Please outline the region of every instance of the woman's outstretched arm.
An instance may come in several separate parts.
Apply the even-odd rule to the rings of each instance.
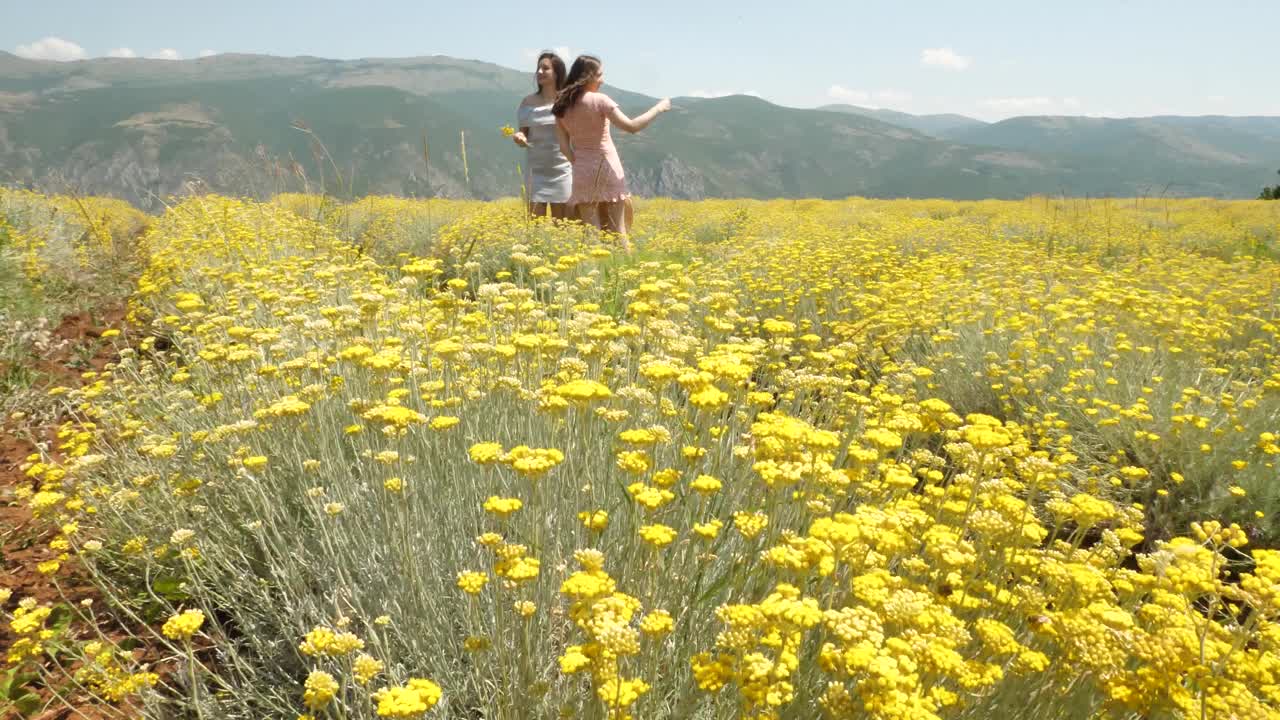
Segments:
[[[644,129],[660,114],[671,109],[671,101],[664,98],[647,111],[633,119],[628,116],[615,106],[609,116],[612,123],[621,129],[631,133],[637,133]]]

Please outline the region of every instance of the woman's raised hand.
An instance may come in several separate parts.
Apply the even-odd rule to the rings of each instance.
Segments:
[[[521,147],[528,147],[528,141],[526,137],[523,132],[517,132],[511,136],[514,143]]]
[[[662,98],[655,106],[658,112],[666,112],[670,110],[672,106],[671,102],[669,98]]]

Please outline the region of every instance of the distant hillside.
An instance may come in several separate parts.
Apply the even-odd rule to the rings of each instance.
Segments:
[[[893,124],[913,129],[938,138],[950,138],[953,133],[987,125],[984,121],[958,114],[933,114],[917,115],[881,108],[868,108],[846,104],[832,104],[819,107],[819,110],[848,113],[870,117]]]
[[[1016,118],[952,133],[952,138],[959,142],[998,147],[1017,152],[1028,152],[1048,158],[1100,194],[1135,194],[1168,186],[1172,193],[1257,197],[1247,191],[1250,184],[1261,188],[1263,178],[1280,166],[1280,117],[1182,117],[1172,116],[1119,119],[1045,116]],[[1251,181],[1242,186],[1240,180],[1246,177]]]
[[[102,59],[65,63],[26,60],[0,52],[0,183],[122,196],[146,208],[198,181],[221,193],[256,195],[306,187],[347,192],[485,198],[518,195],[521,153],[498,129],[514,120],[514,107],[531,88],[530,74],[487,63],[444,57],[339,61],[319,58],[224,55],[185,61]],[[1140,187],[1176,182],[1176,193],[1253,197],[1280,164],[1275,118],[1172,118],[1116,122],[1136,124],[1146,144],[1136,145],[1124,131],[1096,132],[1089,120],[1031,118],[986,125],[962,116],[929,116],[786,108],[749,96],[675,99],[675,109],[637,137],[615,132],[634,192],[688,198],[716,196],[781,197],[1015,197],[1044,192],[1135,194]],[[614,88],[606,88],[630,113],[643,111],[655,99]],[[429,171],[423,155],[424,133],[430,156]],[[466,173],[460,137],[465,131]]]

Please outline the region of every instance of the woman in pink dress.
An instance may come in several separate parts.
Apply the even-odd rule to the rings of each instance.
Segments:
[[[623,167],[610,133],[611,123],[628,132],[635,133],[645,128],[660,114],[671,108],[669,99],[661,100],[646,112],[633,119],[624,114],[610,97],[598,92],[603,82],[602,62],[594,56],[581,55],[574,62],[552,108],[563,153],[571,162],[573,171],[572,186],[569,202],[580,219],[600,229],[616,233],[629,252],[627,211],[630,197]]]

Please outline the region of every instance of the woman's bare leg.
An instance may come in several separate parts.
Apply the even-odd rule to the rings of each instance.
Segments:
[[[571,217],[569,208],[570,206],[566,203],[549,203],[551,217],[555,220],[562,220]]]
[[[528,204],[528,209],[530,217],[545,217],[547,213],[548,203],[542,202],[536,202],[530,201]]]
[[[582,203],[575,206],[575,210],[579,219],[598,229],[602,228],[600,208],[600,203]]]
[[[600,204],[599,215],[602,229],[617,235],[622,246],[628,252],[632,251],[628,235],[627,204],[626,199]]]

